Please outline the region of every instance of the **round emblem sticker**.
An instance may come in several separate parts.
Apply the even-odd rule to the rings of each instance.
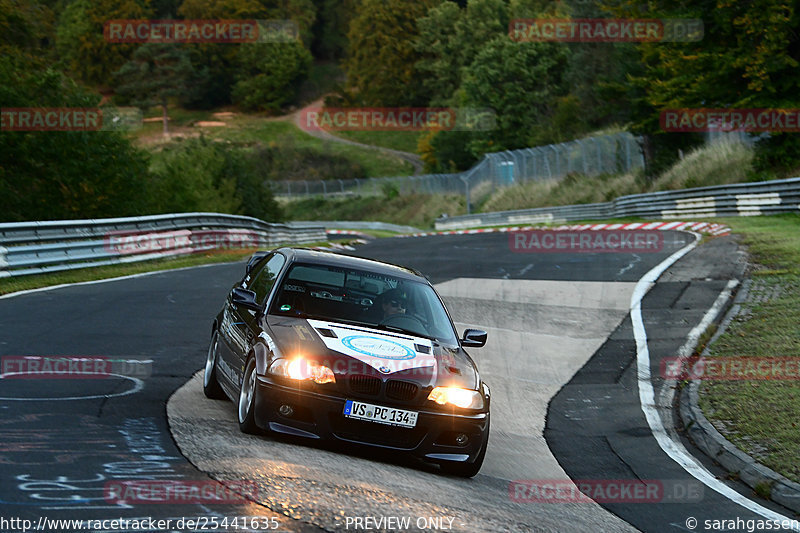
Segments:
[[[413,359],[416,355],[411,349],[398,343],[384,339],[365,336],[349,336],[342,339],[342,344],[349,348],[362,354],[368,355],[384,359],[399,360]]]

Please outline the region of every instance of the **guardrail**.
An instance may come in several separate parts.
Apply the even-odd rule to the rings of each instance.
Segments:
[[[326,240],[325,228],[321,226],[292,227],[288,225],[268,223],[252,217],[211,213],[187,213],[121,218],[8,223],[0,223],[0,278],[141,261],[217,249],[272,247],[282,243],[301,244]]]
[[[800,212],[800,178],[706,187],[623,196],[611,202],[590,204],[559,206],[457,216],[437,219],[434,226],[438,230],[448,230],[516,224],[555,223],[582,220],[598,220],[614,218],[633,217],[664,219],[674,219],[686,217],[745,216],[794,212]]]

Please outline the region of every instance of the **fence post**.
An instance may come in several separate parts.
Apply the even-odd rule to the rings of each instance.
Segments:
[[[580,147],[581,155],[583,170],[584,175],[588,175],[588,167],[586,153],[586,147],[584,141],[576,140]]]
[[[630,145],[631,139],[628,137],[626,137],[626,143],[625,141],[626,151],[626,171],[629,172],[631,168],[632,164],[631,157],[631,152]]]
[[[602,159],[600,138],[592,138],[591,140],[593,144],[595,149],[596,159],[596,169],[593,173],[594,176],[603,172],[603,164]]]

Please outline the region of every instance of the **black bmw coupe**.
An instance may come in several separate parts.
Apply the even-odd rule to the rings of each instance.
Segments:
[[[214,323],[204,374],[204,392],[208,398],[237,401],[240,430],[250,433],[273,432],[402,451],[439,465],[444,473],[472,478],[480,470],[488,446],[490,392],[464,348],[484,346],[486,332],[468,328],[460,339],[445,306],[427,279],[411,268],[329,252],[295,247],[255,253],[248,263],[245,277],[233,287]]]

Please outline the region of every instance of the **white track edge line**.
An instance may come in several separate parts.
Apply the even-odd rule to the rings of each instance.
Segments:
[[[706,486],[739,505],[769,520],[787,521],[791,523],[792,519],[769,509],[747,498],[718,480],[681,446],[670,439],[655,406],[655,395],[651,379],[650,358],[646,333],[643,323],[641,308],[641,300],[664,271],[697,246],[700,235],[693,233],[695,240],[663,261],[644,275],[637,284],[631,299],[631,317],[637,352],[637,370],[640,405],[652,433],[662,450],[688,473]],[[795,531],[800,531],[800,528],[794,528]]]

